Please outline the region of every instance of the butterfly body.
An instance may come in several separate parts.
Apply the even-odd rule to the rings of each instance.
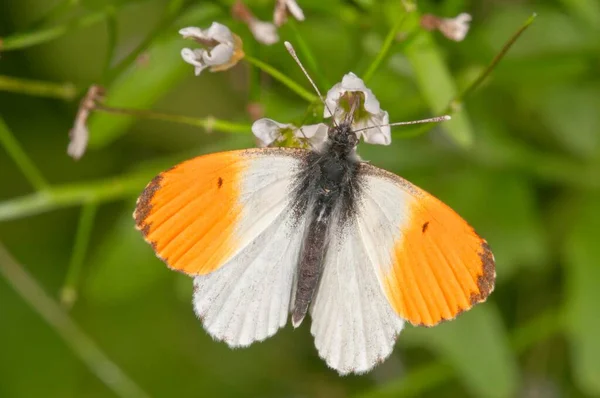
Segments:
[[[292,322],[295,327],[299,326],[307,311],[317,287],[329,241],[330,225],[336,225],[345,222],[344,218],[352,211],[357,189],[356,181],[359,159],[355,151],[357,141],[356,136],[352,131],[350,124],[344,123],[337,126],[331,126],[328,136],[333,137],[322,148],[318,148],[307,154],[305,171],[297,177],[300,181],[300,189],[294,194],[298,203],[307,208],[306,215],[301,213],[300,217],[309,217],[310,221],[305,232],[298,267],[298,273],[296,291],[292,314]]]
[[[209,334],[233,347],[245,346],[266,339],[286,324],[290,313],[293,326],[298,327],[308,313],[312,317],[311,329],[319,355],[341,374],[366,372],[389,355],[406,320],[415,325],[432,326],[444,320],[449,320],[487,298],[493,289],[495,276],[493,257],[486,242],[456,213],[436,198],[400,177],[362,161],[356,153],[357,137],[348,122],[329,127],[328,140],[320,147],[310,150],[286,148],[260,148],[211,154],[192,159],[160,174],[146,188],[138,201],[134,215],[136,224],[159,257],[170,267],[194,277],[194,309]]]

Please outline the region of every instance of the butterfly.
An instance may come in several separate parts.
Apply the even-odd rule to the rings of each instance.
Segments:
[[[414,325],[432,326],[455,317],[488,297],[494,288],[495,274],[494,258],[487,243],[452,209],[428,193],[398,176],[361,160],[355,151],[359,140],[350,120],[329,126],[326,143],[311,149],[289,148],[257,148],[209,154],[191,159],[157,175],[146,187],[138,200],[134,214],[136,225],[158,256],[171,268],[194,277],[193,307],[209,335],[234,347],[243,347],[270,337],[287,324],[288,316],[296,329],[309,314],[312,319],[310,328],[318,353],[330,367],[342,374],[367,372],[391,354],[397,336],[407,321]]]

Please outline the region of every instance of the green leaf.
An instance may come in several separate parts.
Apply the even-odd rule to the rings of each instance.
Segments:
[[[516,360],[511,352],[508,336],[496,307],[491,303],[483,303],[453,321],[447,322],[433,328],[411,328],[407,330],[400,336],[400,340],[407,343],[414,343],[428,347],[442,356],[447,363],[451,365],[474,396],[489,397],[515,397],[518,385],[518,373]]]
[[[568,84],[540,87],[530,91],[527,99],[528,105],[533,111],[537,111],[548,132],[552,134],[559,143],[573,154],[581,158],[592,158],[600,154],[600,115],[599,111],[600,107],[599,86],[587,84],[585,87],[580,85]]]
[[[587,22],[591,28],[597,29],[600,24],[600,3],[596,0],[561,0],[561,2],[583,21]]]
[[[598,242],[598,232],[600,228],[600,194],[590,194],[582,200],[566,240],[564,250],[565,271],[567,276],[566,293],[567,297],[566,308],[566,328],[571,349],[573,376],[580,389],[591,396],[600,395],[600,337],[600,319],[599,314],[600,292],[598,285],[600,278],[600,246]]]
[[[108,15],[108,10],[101,10],[88,13],[77,20],[71,23],[44,28],[37,30],[13,34],[3,39],[0,43],[0,49],[3,51],[9,51],[22,49],[49,42],[60,37],[73,30],[93,25],[106,19]]]
[[[132,214],[134,207],[134,203],[128,202],[129,204],[94,252],[93,256],[90,261],[89,271],[81,295],[92,301],[102,303],[117,303],[128,300],[141,295],[148,290],[162,277],[167,277],[169,272],[162,262],[156,258],[152,249],[143,239],[140,232],[136,230]]]
[[[422,31],[405,47],[405,54],[412,65],[417,83],[429,105],[433,115],[437,116],[443,113],[457,93],[457,88],[447,66],[430,33]],[[458,147],[466,147],[472,146],[474,134],[466,111],[462,110],[452,115],[452,120],[442,123],[441,127]]]

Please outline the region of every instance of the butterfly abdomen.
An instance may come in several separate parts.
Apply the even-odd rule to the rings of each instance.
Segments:
[[[322,270],[323,262],[327,246],[327,242],[329,222],[333,208],[333,202],[327,201],[318,206],[315,206],[316,213],[309,225],[305,235],[305,239],[302,246],[298,270],[297,284],[292,316],[292,322],[295,327],[299,326],[306,314],[317,287]]]

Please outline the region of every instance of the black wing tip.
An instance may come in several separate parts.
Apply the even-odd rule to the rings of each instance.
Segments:
[[[136,224],[136,228],[140,230],[145,237],[148,235],[151,224],[145,221],[152,211],[152,200],[157,191],[161,188],[161,184],[163,177],[162,173],[153,178],[149,184],[145,188],[139,197],[136,203],[136,207],[133,216]]]
[[[477,279],[478,292],[471,295],[470,300],[472,305],[485,301],[494,289],[496,276],[494,256],[487,242],[484,239],[481,246],[482,250],[479,254],[482,264],[482,274]]]

